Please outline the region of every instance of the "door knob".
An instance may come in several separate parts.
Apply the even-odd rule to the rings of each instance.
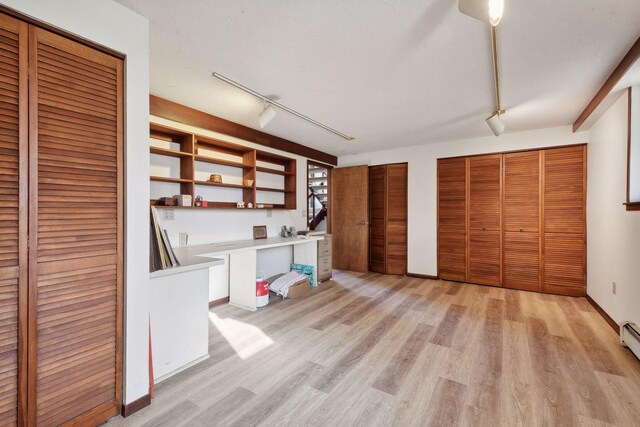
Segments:
[[[523,228],[520,228],[520,232],[523,232]]]
[[[482,230],[485,231],[486,231],[486,227],[483,227]]]

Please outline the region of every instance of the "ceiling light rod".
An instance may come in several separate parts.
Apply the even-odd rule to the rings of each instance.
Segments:
[[[496,27],[494,26],[490,26],[492,46],[493,65],[494,73],[495,90],[496,106],[496,113],[499,115],[504,114],[505,110],[503,110],[501,106],[500,91],[499,68],[498,63],[498,53]]]
[[[311,123],[345,139],[350,141],[356,139],[321,123],[271,99],[239,83],[216,72],[212,72],[212,76],[238,88],[262,100],[267,103],[275,106],[285,111]]]

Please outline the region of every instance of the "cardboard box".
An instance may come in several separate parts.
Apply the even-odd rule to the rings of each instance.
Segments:
[[[311,292],[310,282],[308,278],[304,278],[299,282],[289,287],[287,297],[288,299],[303,298],[308,296]],[[274,281],[285,274],[280,273],[268,278],[267,280],[270,285]]]
[[[311,291],[310,282],[308,278],[305,279],[297,283],[290,287],[288,291],[287,298],[295,299],[296,298],[303,298],[309,296]]]

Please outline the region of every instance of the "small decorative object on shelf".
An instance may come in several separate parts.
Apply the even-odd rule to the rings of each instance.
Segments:
[[[292,226],[288,228],[287,227],[285,224],[284,226],[282,226],[280,234],[281,237],[295,237],[297,234],[296,230],[294,226]]]
[[[248,203],[247,206],[247,208],[251,209],[253,208],[253,204],[252,203]]]
[[[253,238],[256,239],[266,239],[267,237],[267,227],[263,225],[261,226],[254,226],[253,229]]]
[[[162,197],[158,200],[158,204],[161,206],[176,206],[177,204],[177,202],[175,198],[173,197]]]
[[[237,202],[236,204],[237,208],[245,208],[245,204],[242,200],[241,202]]]
[[[249,187],[253,186],[254,180],[250,179],[247,179],[243,180],[244,187],[245,186]]]
[[[203,200],[202,196],[197,196],[195,199],[194,207],[203,207]]]
[[[211,174],[209,178],[210,183],[211,182],[218,183],[222,183],[222,176],[218,174]]]
[[[192,204],[192,196],[190,195],[180,194],[182,195],[175,195],[174,198],[177,202],[177,206],[191,206]]]

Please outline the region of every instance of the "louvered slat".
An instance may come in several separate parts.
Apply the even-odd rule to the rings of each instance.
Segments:
[[[369,219],[370,223],[369,242],[370,270],[375,272],[386,273],[386,263],[385,259],[386,245],[386,205],[385,201],[386,183],[386,168],[383,164],[382,166],[373,166],[369,168],[369,192],[370,196],[369,205]]]
[[[468,255],[469,259],[468,276],[468,282],[495,286],[499,286],[501,282],[500,259],[500,246],[501,234],[499,231],[487,230],[469,230]]]
[[[79,417],[91,419],[91,413],[100,414],[95,424],[104,420],[105,407],[111,407],[110,415],[116,414],[119,406],[120,374],[118,302],[121,270],[121,183],[119,176],[121,145],[121,61],[40,29],[31,32],[35,61],[30,64],[36,71],[37,78],[32,84],[39,105],[31,118],[37,122],[38,136],[31,150],[38,155],[32,162],[32,173],[31,192],[36,201],[31,210],[32,248],[36,248],[38,254],[32,261],[36,277],[31,278],[37,297],[36,312],[32,314],[32,331],[37,337],[33,357],[37,365],[30,377],[30,385],[36,388],[33,419],[38,425],[59,425]]]
[[[535,232],[507,232],[504,233],[504,262],[503,283],[506,288],[534,291],[540,291],[540,253],[539,233]]]
[[[444,159],[438,160],[438,257],[439,277],[447,280],[466,281],[466,158],[457,158],[455,159]]]
[[[387,184],[386,196],[387,200],[386,255],[386,274],[406,275],[407,271],[407,182],[408,167],[407,164],[392,164],[386,166]]]

